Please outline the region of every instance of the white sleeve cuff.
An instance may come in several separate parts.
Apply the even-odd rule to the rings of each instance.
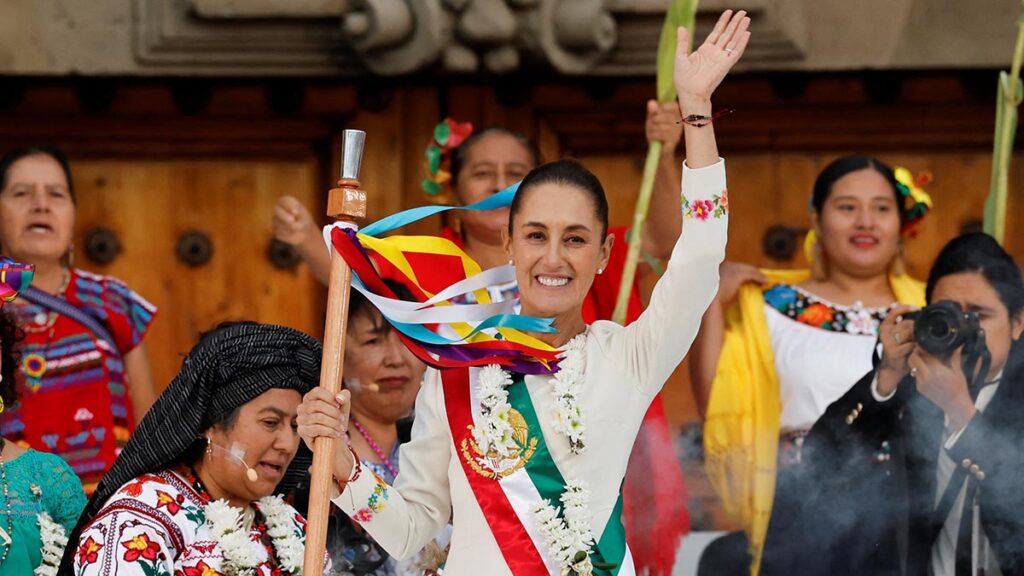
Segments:
[[[879,393],[878,388],[878,377],[877,371],[873,378],[871,385],[871,392],[874,399],[878,402],[886,402],[892,399],[896,392],[895,388],[888,396],[883,396]]]
[[[684,185],[683,195],[690,201],[710,199],[717,195],[721,195],[726,186],[725,160],[720,158],[717,163],[702,168],[694,169],[689,168],[684,160],[682,167],[682,173]]]

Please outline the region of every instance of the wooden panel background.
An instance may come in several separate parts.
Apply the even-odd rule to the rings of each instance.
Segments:
[[[210,159],[204,160],[82,160],[73,165],[79,201],[77,246],[83,246],[85,232],[96,226],[108,227],[118,235],[124,251],[111,265],[103,266],[84,261],[81,248],[77,252],[82,266],[97,272],[117,276],[160,308],[147,339],[156,384],[162,388],[179,370],[181,361],[200,333],[222,321],[247,319],[288,325],[312,334],[321,333],[325,294],[303,265],[291,271],[274,268],[267,257],[271,233],[271,211],[279,195],[286,192],[297,195],[311,210],[322,209],[316,184],[316,159],[301,161]],[[212,259],[200,267],[190,267],[175,255],[179,236],[191,231],[207,234],[213,246]]]

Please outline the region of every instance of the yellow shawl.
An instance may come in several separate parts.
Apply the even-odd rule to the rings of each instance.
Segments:
[[[727,310],[725,335],[708,406],[704,431],[706,470],[727,512],[741,522],[749,538],[752,560],[751,575],[757,576],[774,497],[781,411],[778,382],[764,310],[763,287],[748,283],[740,288],[736,303]],[[924,284],[907,276],[890,276],[892,291],[900,303],[924,306]],[[808,270],[763,270],[770,284],[798,284],[810,278]]]

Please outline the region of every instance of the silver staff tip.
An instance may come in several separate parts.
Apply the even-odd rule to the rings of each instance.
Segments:
[[[341,166],[341,179],[347,179],[358,180],[360,175],[361,165],[363,154],[366,132],[359,130],[347,129],[343,131],[342,143]]]

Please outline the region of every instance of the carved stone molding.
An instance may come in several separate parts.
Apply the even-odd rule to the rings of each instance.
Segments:
[[[311,75],[347,76],[424,74],[454,75],[530,73],[599,76],[648,76],[654,73],[657,46],[667,0],[133,0],[133,19],[136,61],[142,74]],[[990,67],[999,62],[999,47],[1013,30],[978,34],[966,8],[941,12],[921,0],[863,0],[868,6],[818,0],[747,0],[744,4],[754,20],[756,32],[739,67],[741,71],[877,69],[919,67]],[[725,5],[725,0],[702,1],[697,19],[697,37],[704,37]],[[933,27],[948,27],[961,20],[970,31],[970,51],[962,47],[967,33],[929,34]],[[993,15],[1016,9],[1013,0],[977,0],[991,6]]]

